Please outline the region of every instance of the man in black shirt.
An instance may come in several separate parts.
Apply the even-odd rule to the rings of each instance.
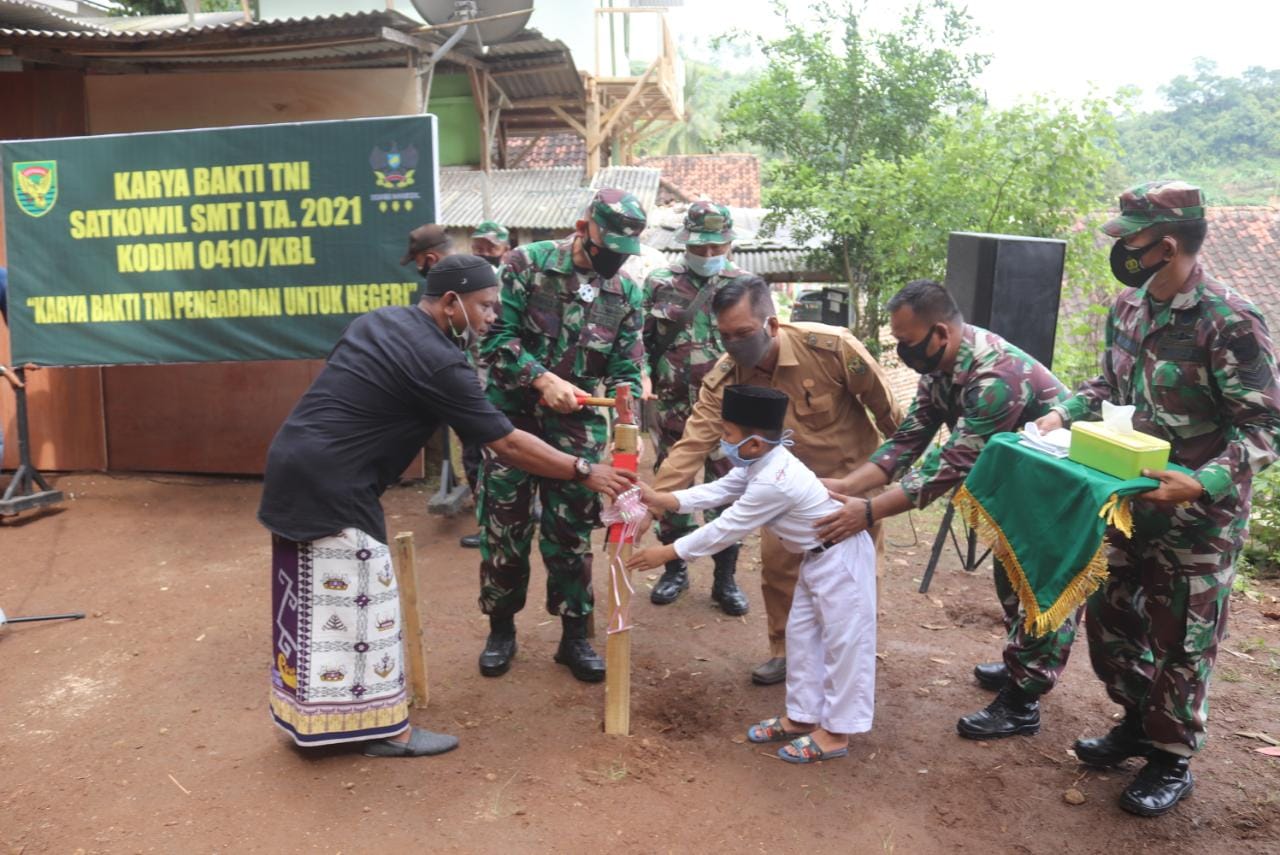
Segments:
[[[365,753],[374,756],[414,756],[444,752],[456,746],[456,738],[409,727],[398,595],[379,498],[416,456],[426,439],[445,422],[463,438],[483,444],[506,463],[542,477],[580,480],[591,490],[613,496],[630,486],[629,474],[563,453],[513,426],[485,397],[464,351],[473,336],[483,335],[495,317],[500,292],[493,268],[480,257],[463,255],[444,258],[430,269],[423,298],[417,306],[384,307],[354,319],[330,354],[324,368],[279,430],[269,449],[259,519],[273,534],[273,653],[270,703],[274,721],[302,746],[366,741]]]

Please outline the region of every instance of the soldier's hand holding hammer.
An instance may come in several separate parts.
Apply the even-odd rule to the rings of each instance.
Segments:
[[[532,385],[541,395],[543,404],[555,411],[561,413],[570,413],[581,409],[581,405],[578,401],[578,396],[587,396],[588,393],[554,374],[548,371],[533,381]]]

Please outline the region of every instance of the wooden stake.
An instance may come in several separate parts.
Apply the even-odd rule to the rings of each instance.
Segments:
[[[410,684],[412,707],[425,708],[429,700],[427,672],[418,604],[419,604],[414,556],[414,535],[410,532],[401,532],[394,537],[394,556],[402,619],[403,641]]]
[[[630,735],[631,645],[631,631],[609,632],[606,640],[605,734]],[[637,425],[620,421],[614,427],[614,465],[624,468],[626,461],[634,461],[638,451],[639,430]],[[608,627],[616,625],[618,612],[628,611],[631,596],[630,589],[624,579],[615,591],[613,572],[610,568],[607,598]],[[611,526],[606,545],[606,554],[612,559],[620,559],[624,565],[631,555],[633,544],[629,541],[623,542],[620,525]],[[613,540],[616,530],[617,540]]]

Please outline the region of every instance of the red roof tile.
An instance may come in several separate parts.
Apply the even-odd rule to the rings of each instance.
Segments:
[[[1201,263],[1208,273],[1242,293],[1256,304],[1273,332],[1280,328],[1280,208],[1265,206],[1240,206],[1236,207],[1212,207],[1208,209],[1209,231],[1200,255]]]
[[[659,168],[662,173],[662,184],[659,197],[660,205],[675,201],[692,201],[703,197],[720,204],[736,207],[760,207],[760,170],[758,157],[751,154],[708,154],[696,155],[653,156],[638,159],[637,165]]]
[[[506,162],[508,168],[535,169],[572,166],[579,167],[585,166],[586,160],[585,140],[573,133],[546,134],[541,137],[518,137],[509,139],[507,143]],[[531,144],[533,148],[525,154]]]

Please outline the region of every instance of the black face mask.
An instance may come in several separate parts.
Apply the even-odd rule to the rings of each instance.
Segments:
[[[1142,267],[1140,261],[1142,256],[1162,241],[1163,236],[1146,245],[1135,249],[1126,249],[1123,239],[1116,241],[1110,255],[1110,263],[1113,276],[1126,287],[1140,287],[1169,263],[1168,258],[1149,268]]]
[[[627,255],[616,252],[593,242],[589,235],[583,235],[583,248],[591,262],[593,270],[603,278],[610,279],[616,275],[627,259]]]
[[[424,261],[423,265],[418,268],[420,273],[421,277],[425,279],[433,263],[429,260]]]
[[[939,348],[930,355],[929,346],[933,339],[936,331],[936,327],[930,329],[929,333],[918,343],[910,345],[902,342],[898,343],[896,351],[903,364],[919,374],[928,374],[937,370],[945,352],[945,346]]]
[[[501,265],[501,256],[489,256],[483,255],[479,256],[489,263],[496,269]]]

